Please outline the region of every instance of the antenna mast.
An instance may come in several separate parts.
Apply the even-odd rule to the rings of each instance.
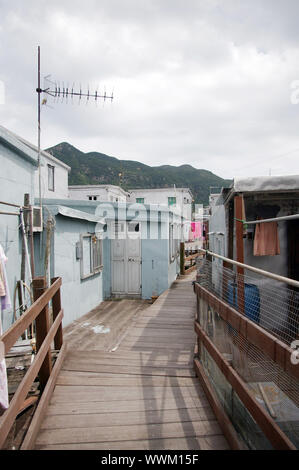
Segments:
[[[36,89],[38,96],[38,167],[39,187],[39,195],[40,207],[42,206],[41,193],[41,170],[40,153],[41,149],[40,148],[40,144],[41,138],[40,140],[41,128],[40,124],[41,98],[41,91],[42,91],[40,87],[40,46],[38,46],[38,88]]]
[[[80,85],[80,91],[75,91],[73,85],[71,89],[63,84],[62,88],[55,82],[54,84],[51,82],[54,86],[52,90],[51,87],[41,88],[40,71],[40,46],[38,46],[38,86],[36,89],[38,96],[38,161],[39,183],[39,193],[40,207],[42,206],[41,185],[41,149],[40,145],[41,141],[41,127],[40,123],[41,119],[41,93],[49,95],[57,99],[59,98],[67,100],[69,96],[70,97],[78,96],[80,101],[82,97],[85,97],[88,102],[92,97],[96,102],[98,99],[109,100],[113,101],[113,91],[111,95],[107,95],[105,90],[104,94],[100,94],[96,89],[95,93],[90,93],[89,86],[87,93],[83,93]],[[43,99],[42,105],[46,103],[46,99]]]

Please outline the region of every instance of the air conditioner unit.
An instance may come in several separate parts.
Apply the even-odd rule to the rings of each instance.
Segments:
[[[38,206],[33,206],[32,209],[32,228],[33,232],[42,232],[43,230],[43,224],[42,211],[42,207]]]

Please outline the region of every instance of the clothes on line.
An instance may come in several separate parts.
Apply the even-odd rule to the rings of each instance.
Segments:
[[[8,259],[5,255],[2,245],[0,243],[0,289],[1,307],[2,311],[7,308],[11,306],[6,274],[5,265]],[[9,405],[7,379],[6,364],[5,359],[0,360],[0,413],[7,409]],[[2,327],[1,316],[0,319],[0,338],[2,334]]]
[[[265,222],[267,223],[256,224],[254,239],[254,256],[274,256],[280,254],[280,245],[278,233],[278,226],[277,222]]]
[[[2,263],[0,263],[0,296],[2,297],[6,295],[5,285],[4,272],[2,267]]]
[[[1,360],[0,361],[0,414],[8,408],[9,404],[8,394],[7,375],[5,358]],[[1,316],[0,319],[0,337],[2,334],[2,329]]]
[[[11,308],[11,302],[6,273],[6,268],[5,266],[8,260],[8,259],[5,254],[4,250],[1,244],[0,245],[0,292],[1,306],[2,310],[6,309]]]
[[[190,230],[189,235],[189,239],[192,240],[198,240],[201,238],[202,234],[202,229],[201,231],[202,225],[201,227],[201,222],[191,222]]]

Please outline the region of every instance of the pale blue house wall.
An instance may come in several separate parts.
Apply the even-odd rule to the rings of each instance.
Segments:
[[[0,139],[0,200],[22,206],[24,202],[24,194],[29,193],[32,203],[34,192],[34,173],[36,170],[36,163],[32,160],[18,153],[16,149],[7,147]],[[13,295],[16,283],[20,279],[21,271],[22,239],[19,228],[20,220],[18,216],[0,214],[0,242],[8,259],[6,266],[11,301],[13,302]],[[7,309],[1,313],[2,326],[4,331],[10,327],[13,321],[13,316],[12,309]],[[16,212],[17,208],[5,205],[0,205],[0,211]]]
[[[63,326],[66,326],[100,304],[103,300],[103,271],[85,279],[81,279],[80,266],[80,259],[76,259],[76,243],[80,241],[80,234],[95,232],[95,223],[63,216],[59,214],[54,216],[55,220],[55,227],[51,247],[51,277],[62,277],[61,297],[62,307],[64,311]],[[39,247],[35,250],[36,275],[44,275],[44,254],[45,236],[43,242],[42,256],[38,253]]]
[[[152,296],[158,296],[168,289],[179,273],[179,258],[177,257],[174,261],[170,262],[169,257],[169,239],[161,239],[161,227],[164,222],[150,221],[144,220],[140,222],[141,226],[141,256],[142,260],[141,271],[141,297],[144,299],[151,299]],[[109,298],[111,295],[111,287],[112,283],[111,274],[111,240],[106,238],[104,244],[104,278],[103,282],[104,288],[104,298]],[[147,238],[149,226],[153,233],[157,233],[160,238],[151,239]],[[168,225],[167,232],[168,234]]]
[[[169,212],[165,210],[162,216],[159,210],[153,212],[149,216],[149,210],[143,208],[135,213],[135,209],[127,211],[127,205],[123,204],[118,212],[118,204],[109,203],[109,208],[107,213],[101,214],[107,217],[106,221],[109,228],[109,221],[113,220],[115,215],[118,215],[119,220],[133,220],[140,221],[141,227],[141,254],[142,258],[141,275],[141,282],[142,286],[141,295],[142,299],[149,299],[153,296],[159,295],[167,289],[177,277],[180,269],[178,256],[171,262],[169,258],[169,222],[173,219],[169,217]],[[104,300],[111,296],[111,288],[112,284],[111,273],[111,243],[109,230],[104,234],[103,249],[102,295]],[[62,205],[94,215],[98,207],[106,204],[95,201],[82,201],[70,200],[45,200],[45,204]],[[58,275],[55,268],[55,276]],[[154,239],[149,238],[154,235]]]
[[[111,242],[108,238],[104,238],[103,243],[103,274],[102,272],[103,278],[103,295],[104,299],[110,298],[111,294]]]
[[[169,287],[168,272],[169,263],[168,260],[168,240],[142,240],[142,299],[149,299],[153,296],[159,295]]]
[[[80,277],[80,260],[76,260],[76,243],[80,241],[80,234],[90,232],[94,232],[95,228],[94,223],[72,219],[61,216],[56,216],[56,222],[54,244],[54,275],[62,277],[63,283],[61,292],[64,311],[64,316],[63,327],[87,313],[101,303],[103,299],[103,273],[98,273],[82,281]]]
[[[177,277],[177,276],[180,272],[180,262],[179,253],[174,260],[169,264],[168,273],[168,286],[170,287]]]

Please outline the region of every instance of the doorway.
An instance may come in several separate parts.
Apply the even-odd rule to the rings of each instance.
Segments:
[[[112,290],[112,296],[136,296],[140,297],[141,293],[141,227],[139,222],[130,222],[123,221],[119,222],[115,222],[111,225],[115,237],[111,241]]]

